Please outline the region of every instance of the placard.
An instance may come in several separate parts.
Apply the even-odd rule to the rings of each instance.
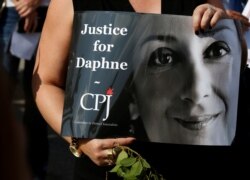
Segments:
[[[181,144],[206,145],[230,145],[234,139],[236,127],[237,108],[241,54],[241,44],[237,29],[237,22],[227,19],[219,21],[215,27],[195,33],[192,26],[192,17],[188,16],[149,14],[143,14],[130,12],[90,11],[75,13],[72,42],[70,51],[62,129],[62,135],[84,138],[106,138],[134,136],[139,140],[154,142]]]

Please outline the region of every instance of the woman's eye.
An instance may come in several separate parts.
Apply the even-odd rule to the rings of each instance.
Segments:
[[[148,63],[149,67],[161,67],[170,66],[174,64],[174,52],[171,50],[167,48],[163,47],[156,49],[150,56],[149,61]]]
[[[226,42],[221,41],[217,41],[213,43],[205,50],[205,52],[203,54],[204,58],[209,59],[216,59],[222,57],[230,52],[230,49]]]

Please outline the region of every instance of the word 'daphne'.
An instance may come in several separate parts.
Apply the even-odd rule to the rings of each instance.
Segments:
[[[102,69],[119,70],[127,70],[128,66],[129,65],[125,62],[109,61],[107,61],[105,57],[102,57],[101,60],[86,60],[82,57],[77,57],[76,60],[76,68],[82,68],[91,69],[92,71],[96,71],[98,69]]]

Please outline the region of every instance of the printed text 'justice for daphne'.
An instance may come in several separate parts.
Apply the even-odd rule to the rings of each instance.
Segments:
[[[76,57],[76,68],[84,68],[89,69],[92,71],[96,71],[97,69],[118,70],[127,70],[128,66],[127,62],[120,60],[116,60],[116,61],[108,59],[107,61],[106,57],[102,57],[99,59],[87,59],[83,57]],[[124,27],[115,27],[111,24],[101,26],[93,27],[88,25],[90,24],[84,24],[84,25],[81,31],[81,35],[91,35],[96,36],[100,35],[105,36],[126,36],[128,33],[128,29]],[[92,47],[93,45],[92,51],[95,52],[104,52],[111,53],[113,48],[115,47],[115,45],[111,43],[106,43],[100,42],[102,41],[98,39],[93,42]]]

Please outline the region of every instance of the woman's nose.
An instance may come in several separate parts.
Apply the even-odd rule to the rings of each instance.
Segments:
[[[191,71],[188,72],[188,78],[184,83],[183,94],[182,92],[181,98],[184,102],[185,101],[195,104],[200,104],[205,98],[209,98],[211,94],[212,87],[211,86],[211,79],[210,74],[206,68],[201,64],[197,64],[192,67]]]

